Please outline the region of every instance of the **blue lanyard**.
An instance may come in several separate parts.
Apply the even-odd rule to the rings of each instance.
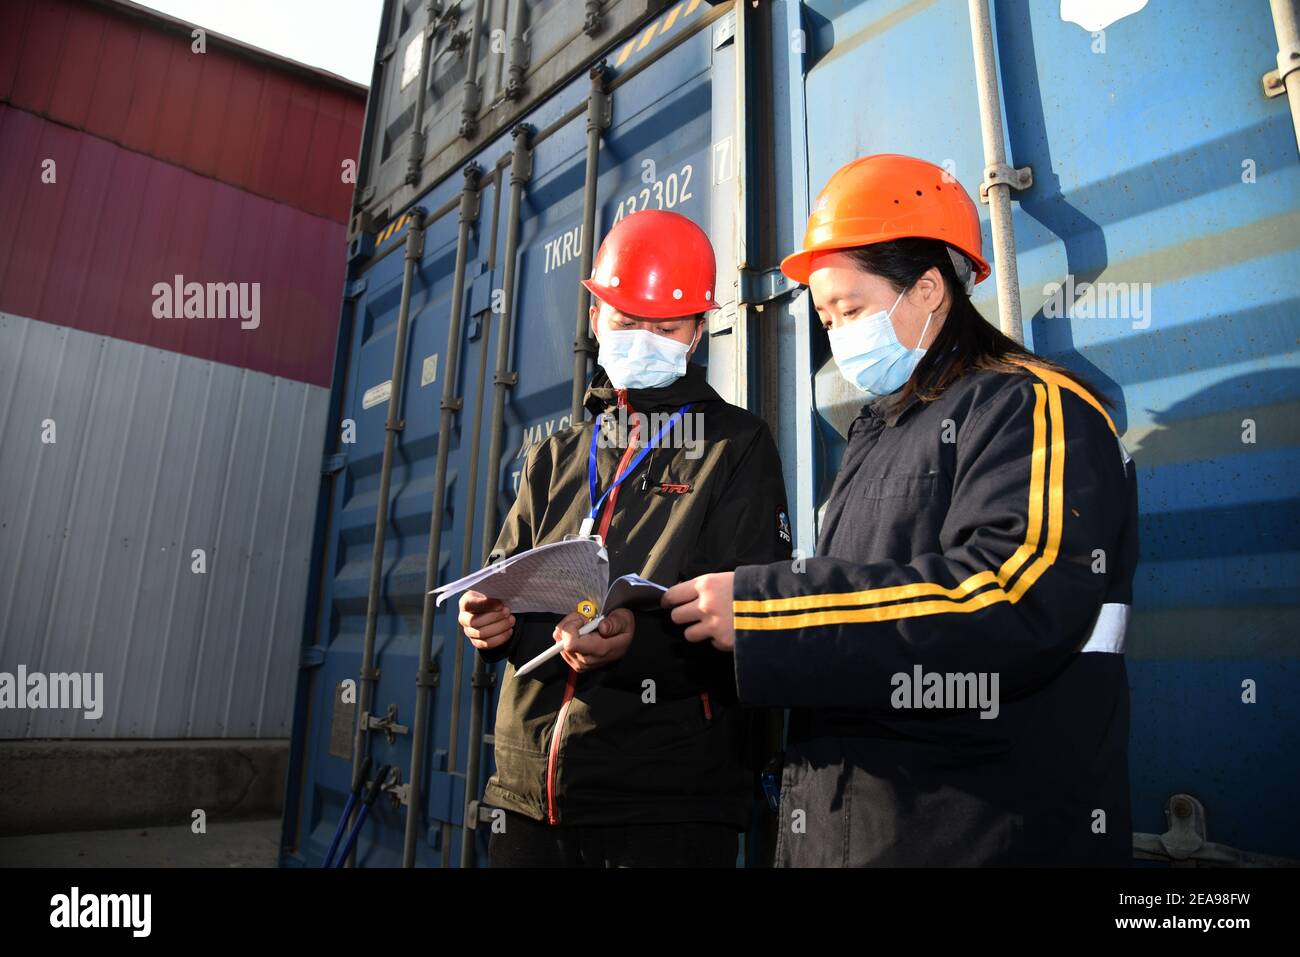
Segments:
[[[590,534],[602,506],[612,491],[620,485],[626,477],[632,473],[650,451],[654,449],[673,426],[693,405],[688,403],[679,408],[648,444],[636,455],[622,474],[618,475],[608,489],[597,500],[597,452],[600,430],[600,421],[594,422],[589,458],[589,499],[593,502],[588,518],[583,524],[583,535]]]

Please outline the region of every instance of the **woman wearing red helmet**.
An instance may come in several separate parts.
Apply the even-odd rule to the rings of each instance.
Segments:
[[[1132,858],[1127,766],[1128,694],[1123,652],[1137,547],[1135,471],[1095,390],[996,331],[970,303],[969,290],[988,275],[974,203],[940,167],[911,157],[878,154],[857,160],[836,172],[813,206],[803,249],[783,261],[784,273],[808,287],[840,372],[865,394],[820,524],[817,555],[800,565],[754,565],[681,583],[664,597],[689,640],[734,652],[739,699],[750,704],[791,707],[778,825],[777,863],[791,866],[1124,864]]]
[[[467,636],[487,661],[507,659],[494,736],[497,771],[486,788],[485,802],[503,811],[489,843],[492,866],[735,865],[738,833],[751,822],[755,774],[748,747],[758,714],[737,704],[732,655],[682,640],[682,631],[660,609],[614,611],[589,635],[579,636],[582,616],[520,615],[472,591],[462,596],[460,620]],[[607,545],[611,579],[631,572],[665,584],[745,564],[789,559],[790,540],[781,467],[769,429],[761,419],[722,400],[706,381],[704,368],[688,361],[704,332],[704,314],[716,307],[714,253],[705,232],[680,214],[645,210],[622,219],[603,240],[586,286],[595,297],[590,320],[599,345],[596,371],[584,401],[596,418],[564,431],[531,448],[519,494],[492,553],[494,560],[577,533],[600,535]],[[558,640],[564,644],[562,655],[520,678],[515,670]]]

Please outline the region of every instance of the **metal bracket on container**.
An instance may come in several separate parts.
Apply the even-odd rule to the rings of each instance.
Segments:
[[[475,689],[486,688],[493,688],[496,684],[496,671],[486,670],[481,672],[475,671],[471,677],[471,687]]]
[[[349,263],[359,259],[367,259],[374,255],[375,243],[375,235],[362,229],[364,214],[359,214],[353,218],[352,227],[349,235],[348,258]]]
[[[612,124],[612,97],[605,88],[611,71],[604,60],[592,68],[589,75],[593,82],[588,105],[587,129],[589,133],[593,128],[606,129]]]
[[[1214,866],[1276,867],[1300,865],[1300,861],[1269,855],[1241,851],[1231,847],[1207,841],[1206,812],[1203,804],[1191,795],[1180,793],[1172,796],[1167,803],[1165,812],[1169,828],[1163,835],[1133,833],[1134,859],[1168,862],[1173,866],[1192,867],[1199,865]]]
[[[600,32],[603,26],[603,18],[601,14],[601,0],[586,0],[583,27],[583,32],[588,36],[594,36]]]
[[[463,399],[458,396],[453,398],[441,398],[439,406],[440,410],[460,411],[463,407]]]
[[[513,150],[511,165],[511,183],[521,182],[526,183],[531,180],[533,152],[531,145],[531,137],[537,132],[532,125],[526,123],[515,126],[510,133],[517,143],[521,136],[525,138],[526,147],[521,150],[517,149]]]
[[[1271,98],[1281,96],[1286,93],[1286,79],[1288,75],[1300,69],[1300,47],[1292,47],[1278,51],[1277,58],[1277,69],[1271,70],[1262,75],[1263,90],[1266,97]]]
[[[334,475],[340,471],[345,467],[347,458],[346,453],[331,453],[322,456],[321,475]]]
[[[984,179],[979,188],[980,199],[982,203],[988,204],[988,191],[991,186],[1006,185],[1015,190],[1024,190],[1030,188],[1033,182],[1032,168],[1028,166],[1017,168],[1004,164],[993,164],[986,167],[984,173]]]
[[[400,419],[392,423],[386,422],[385,427],[386,431],[390,431],[398,433],[404,431],[405,425],[405,419]]]
[[[357,298],[366,291],[368,284],[367,279],[361,278],[347,284],[345,291],[345,299],[351,300]]]
[[[436,667],[431,667],[424,672],[417,672],[416,679],[417,688],[438,688],[440,680],[440,673]]]
[[[314,645],[303,648],[300,657],[299,669],[305,670],[321,666],[324,663],[326,650],[323,646],[317,645]]]
[[[520,99],[524,93],[524,85],[525,75],[529,65],[531,50],[531,42],[522,35],[517,33],[509,40],[509,65],[507,71],[507,81],[504,95],[506,99],[512,101]]]
[[[397,723],[398,708],[396,704],[390,704],[384,718],[378,718],[373,714],[368,712],[362,715],[362,727],[368,731],[380,731],[384,733],[390,745],[395,744],[396,736],[409,734],[410,728]]]
[[[409,804],[410,784],[401,782],[401,768],[395,765],[390,770],[388,780],[380,785],[381,791],[389,796],[394,808]]]
[[[417,126],[411,133],[407,169],[404,180],[407,185],[414,185],[419,183],[426,145],[426,137],[422,127]]]
[[[513,386],[517,384],[519,379],[519,374],[515,371],[503,372],[494,373],[493,380],[493,384],[504,384],[509,386]]]
[[[423,207],[415,207],[407,214],[410,225],[407,235],[405,258],[418,262],[422,258],[424,249],[424,220],[427,213]]]
[[[475,163],[470,163],[463,169],[464,182],[459,213],[460,222],[473,222],[478,219],[480,210],[480,188],[479,183],[483,172],[482,167]]]
[[[755,270],[745,269],[740,271],[740,302],[746,304],[756,304],[769,302],[784,295],[798,286],[777,267],[765,270]]]
[[[465,816],[465,821],[467,825],[471,824],[475,829],[484,822],[492,820],[489,814],[486,818],[482,812],[482,806],[479,800],[475,799],[471,799],[467,802]]]

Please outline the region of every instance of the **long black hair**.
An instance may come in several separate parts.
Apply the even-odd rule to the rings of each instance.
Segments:
[[[895,396],[894,407],[899,408],[913,396],[925,403],[937,399],[950,384],[970,370],[986,370],[1027,375],[1023,362],[1055,371],[1074,381],[1105,406],[1113,406],[1112,402],[1091,384],[1068,370],[1029,351],[988,322],[973,305],[955,268],[946,244],[938,240],[919,238],[903,238],[842,251],[862,270],[883,277],[898,294],[909,288],[932,267],[938,269],[946,286],[950,307],[947,317],[908,381]]]

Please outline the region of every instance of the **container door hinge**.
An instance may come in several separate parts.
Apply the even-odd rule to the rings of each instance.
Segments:
[[[583,32],[588,36],[594,36],[602,30],[603,24],[603,18],[601,12],[601,0],[586,0],[584,13]]]
[[[1286,93],[1286,80],[1288,75],[1300,69],[1300,47],[1292,47],[1284,49],[1280,49],[1277,55],[1277,68],[1266,72],[1261,79],[1265,96],[1271,98],[1281,96]]]
[[[398,708],[396,704],[390,704],[384,718],[378,718],[373,714],[368,712],[362,714],[362,726],[368,731],[379,731],[384,733],[390,745],[395,743],[397,734],[404,735],[409,734],[409,727],[397,723]]]
[[[405,259],[414,261],[418,263],[423,256],[424,246],[424,239],[425,233],[423,228],[412,228],[407,235]]]
[[[393,766],[390,771],[388,778],[381,786],[381,791],[388,796],[392,807],[396,809],[404,805],[409,805],[410,784],[402,782],[401,767]]]
[[[345,292],[345,299],[352,300],[358,298],[367,288],[368,283],[367,279],[363,278],[351,282],[347,284]]]
[[[1167,803],[1165,811],[1169,829],[1162,835],[1133,833],[1134,859],[1168,862],[1177,867],[1214,866],[1263,867],[1292,867],[1300,865],[1300,861],[1268,855],[1241,851],[1231,847],[1207,841],[1206,812],[1202,803],[1191,795],[1179,793],[1172,796]]]
[[[299,667],[303,670],[309,669],[321,666],[324,662],[326,649],[322,646],[318,645],[313,645],[302,649]]]
[[[981,202],[988,204],[988,191],[990,187],[1001,185],[1008,185],[1012,190],[1022,191],[1031,187],[1033,183],[1032,168],[1028,166],[1016,168],[1003,164],[992,164],[985,168],[983,181],[980,185],[979,193]]]
[[[781,272],[779,266],[765,270],[744,269],[740,271],[740,302],[746,304],[766,303],[781,297],[796,288],[796,284]]]
[[[345,467],[347,458],[346,453],[334,453],[323,456],[321,467],[321,474],[327,476],[336,474]]]
[[[587,120],[587,130],[598,129],[605,130],[612,124],[612,98],[606,89],[610,70],[606,62],[602,61],[591,69],[589,75],[592,81],[592,90],[589,96]]]

